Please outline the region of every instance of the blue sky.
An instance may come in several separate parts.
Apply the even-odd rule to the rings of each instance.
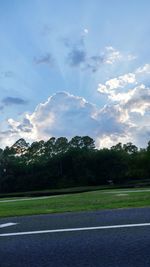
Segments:
[[[0,147],[13,144],[16,140],[22,137],[31,142],[42,139],[46,140],[52,136],[66,136],[70,138],[75,135],[89,135],[95,139],[98,147],[109,147],[119,142],[132,142],[141,147],[145,146],[150,139],[150,62],[149,46],[150,42],[150,25],[149,21],[150,1],[146,0],[134,0],[130,1],[110,0],[58,0],[28,0],[24,1],[14,0],[0,0],[0,110],[1,114],[0,125]]]

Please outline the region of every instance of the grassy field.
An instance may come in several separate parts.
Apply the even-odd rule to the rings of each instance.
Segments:
[[[89,192],[80,193],[63,195],[59,196],[53,196],[42,198],[33,198],[19,199],[11,198],[10,202],[9,200],[1,199],[0,202],[0,217],[15,216],[23,215],[44,214],[56,213],[63,212],[84,211],[88,211],[104,209],[124,208],[135,207],[143,207],[150,206],[150,188],[141,189],[139,188],[137,189],[122,189],[100,190]]]
[[[20,192],[10,193],[0,194],[0,199],[3,198],[10,198],[14,197],[18,198],[23,197],[30,197],[47,196],[58,195],[65,194],[80,193],[84,192],[100,190],[107,189],[112,189],[117,188],[116,186],[112,185],[102,185],[98,186],[82,186],[78,187],[62,188],[46,190],[30,191],[24,192]],[[120,188],[119,185],[118,188]]]

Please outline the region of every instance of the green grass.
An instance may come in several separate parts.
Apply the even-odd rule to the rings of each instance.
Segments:
[[[59,196],[55,196],[44,199],[35,199],[24,201],[20,199],[19,201],[15,202],[0,202],[0,217],[17,216],[22,215],[45,214],[65,212],[86,211],[105,209],[125,208],[134,207],[143,207],[150,206],[150,191],[143,191],[143,187],[141,190],[143,192],[138,192],[139,188],[138,187],[137,192],[129,192],[133,189],[125,190],[117,189],[105,190],[101,190],[89,192],[63,195]]]
[[[46,196],[66,194],[77,193],[92,191],[103,189],[108,189],[117,188],[116,186],[110,185],[101,185],[99,186],[82,186],[78,187],[62,188],[46,190],[30,191],[24,192],[20,192],[10,193],[0,194],[0,198],[7,198],[18,197],[16,198],[25,197],[29,197]],[[118,188],[120,188],[119,185]]]

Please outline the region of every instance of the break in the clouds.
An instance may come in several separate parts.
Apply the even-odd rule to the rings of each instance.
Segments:
[[[18,105],[25,105],[29,102],[28,101],[21,98],[8,96],[8,97],[3,98],[1,102],[2,102],[3,106],[7,106]]]

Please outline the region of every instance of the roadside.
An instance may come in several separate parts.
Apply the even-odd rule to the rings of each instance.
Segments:
[[[17,216],[29,215],[38,214],[46,214],[67,212],[84,211],[90,211],[106,209],[112,209],[138,207],[150,207],[150,188],[139,188],[133,190],[129,189],[123,190],[119,189],[103,190],[99,190],[88,192],[72,194],[67,194],[55,196],[39,197],[35,198],[11,199],[12,200],[5,199],[1,200],[0,205],[0,217]]]

